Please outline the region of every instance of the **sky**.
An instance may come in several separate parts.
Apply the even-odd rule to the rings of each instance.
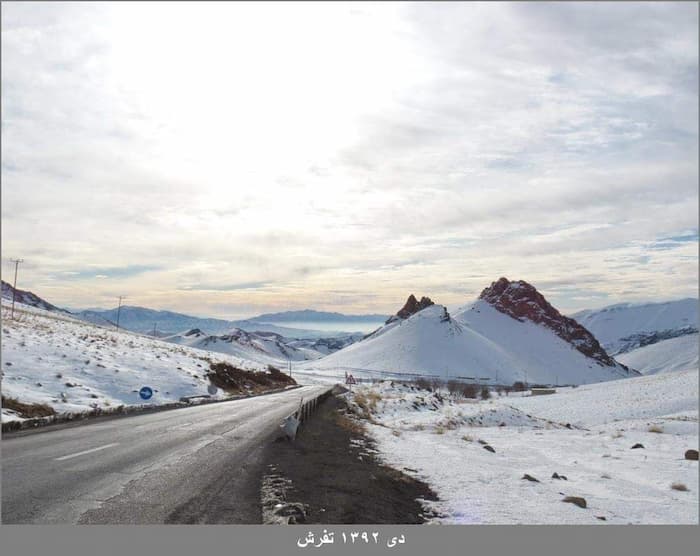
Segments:
[[[467,303],[499,276],[529,281],[564,313],[616,303],[698,297],[698,3],[144,3],[2,3],[2,277],[12,280],[12,258],[22,257],[17,286],[66,307],[114,307],[120,294],[127,304],[235,319],[269,311],[309,308],[354,313],[395,313],[410,292],[450,306]]]

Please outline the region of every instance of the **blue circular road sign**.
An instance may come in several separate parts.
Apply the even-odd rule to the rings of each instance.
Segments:
[[[142,399],[147,400],[151,398],[153,394],[153,390],[149,387],[145,386],[140,389],[139,394]]]

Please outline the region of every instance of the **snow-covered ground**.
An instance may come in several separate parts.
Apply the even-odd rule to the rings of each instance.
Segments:
[[[376,439],[380,457],[387,463],[429,483],[441,499],[433,507],[444,515],[436,521],[451,523],[533,524],[654,523],[698,523],[698,462],[684,459],[685,450],[698,448],[698,373],[697,369],[561,389],[552,395],[531,397],[503,396],[484,401],[447,398],[442,402],[430,392],[388,382],[354,387],[349,399],[377,397],[374,424],[367,424],[371,435]],[[586,509],[561,501],[566,495],[586,498]],[[689,491],[671,489],[673,482],[685,485]],[[541,482],[522,479],[527,473]],[[489,444],[496,452],[489,452],[480,441]],[[551,478],[554,473],[565,476],[567,480]],[[644,448],[632,449],[639,442]]]
[[[17,304],[14,319],[9,319],[9,310],[3,300],[2,313],[2,394],[25,403],[46,403],[60,413],[84,411],[94,408],[107,408],[123,405],[162,404],[178,401],[181,396],[205,395],[210,381],[203,376],[209,367],[209,360],[226,361],[246,370],[265,370],[267,361],[252,361],[238,357],[175,345],[134,333],[99,327],[62,314]],[[139,397],[138,392],[143,385],[154,389],[154,396],[147,403]],[[2,420],[6,421],[20,418],[13,412],[3,408]],[[216,396],[224,396],[220,390]]]
[[[644,374],[653,374],[661,372],[671,372],[681,370],[698,369],[699,365],[700,339],[697,333],[673,338],[635,349],[635,350],[615,356],[617,360],[640,371]]]

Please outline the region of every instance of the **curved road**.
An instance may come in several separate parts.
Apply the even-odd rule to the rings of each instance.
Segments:
[[[329,389],[329,386],[307,386],[285,392],[232,401],[119,418],[27,434],[4,435],[0,446],[2,459],[2,523],[119,523],[142,524],[173,523],[260,523],[259,479],[262,473],[261,455],[265,447],[280,431],[281,420],[298,408],[301,396],[307,399]]]

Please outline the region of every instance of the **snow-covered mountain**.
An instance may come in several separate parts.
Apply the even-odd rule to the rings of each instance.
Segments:
[[[170,336],[163,338],[164,341],[195,348],[232,355],[249,360],[269,364],[277,364],[281,361],[302,361],[316,359],[323,356],[324,354],[305,347],[295,347],[285,343],[286,339],[278,334],[262,332],[249,332],[235,328],[222,335],[210,335],[197,328],[183,333]]]
[[[700,367],[700,338],[697,332],[693,334],[687,334],[647,345],[616,356],[619,361],[638,370],[644,374],[653,374],[689,370],[693,370],[697,372]]]
[[[362,334],[328,338],[312,339],[289,339],[276,333],[266,332],[249,332],[241,329],[235,328],[222,335],[210,335],[205,333],[200,329],[196,328],[180,334],[164,337],[164,341],[195,348],[232,355],[261,363],[273,364],[277,365],[288,360],[296,362],[319,359],[352,343],[362,338]]]
[[[612,359],[589,332],[573,320],[563,316],[554,308],[530,285],[523,281],[512,282],[502,278],[483,291],[479,299],[451,317],[444,306],[434,304],[427,298],[418,301],[410,298],[402,310],[384,326],[364,339],[314,363],[310,368],[351,370],[354,374],[371,373],[434,375],[443,378],[457,378],[481,380],[493,384],[510,384],[516,381],[551,384],[578,384],[610,380],[639,374]]]
[[[586,310],[575,313],[572,317],[593,333],[607,351],[614,355],[674,337],[696,333],[698,329],[698,299],[687,298],[668,302],[639,304],[623,303],[610,306],[597,310]]]
[[[46,301],[32,292],[19,289],[19,288],[15,290],[12,285],[11,285],[3,280],[1,282],[2,294],[2,298],[12,301],[14,293],[15,302],[34,307],[48,311],[61,312],[68,313],[68,312]]]
[[[325,356],[344,348],[362,339],[364,335],[360,333],[344,335],[326,338],[310,339],[286,340],[285,345],[299,349],[307,349]]]

